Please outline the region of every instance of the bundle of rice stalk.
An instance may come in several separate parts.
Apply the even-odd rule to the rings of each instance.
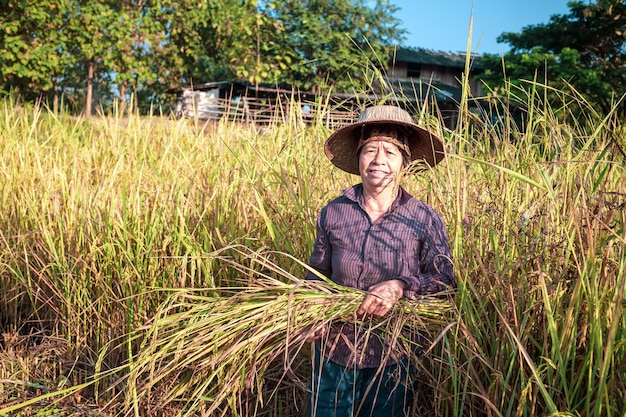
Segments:
[[[337,320],[366,323],[371,328],[382,329],[397,340],[396,345],[407,343],[399,329],[410,328],[418,333],[432,329],[440,331],[451,308],[450,301],[438,298],[426,298],[415,300],[400,300],[395,309],[383,319],[376,320],[359,318],[355,314],[364,296],[362,291],[337,285],[323,277],[318,280],[305,280],[293,276],[269,259],[270,253],[253,252],[241,246],[231,246],[226,249],[237,252],[237,261],[223,254],[226,248],[210,256],[230,264],[242,276],[229,287],[212,288],[209,295],[202,294],[208,290],[188,289],[174,290],[145,331],[142,347],[130,366],[128,384],[135,413],[139,415],[140,404],[163,405],[173,402],[181,403],[187,415],[200,406],[207,415],[239,414],[243,397],[252,395],[262,404],[267,393],[264,390],[264,373],[273,362],[282,360],[283,376],[289,376],[296,382],[300,381],[290,368],[302,347],[308,346],[307,337],[312,330]]]

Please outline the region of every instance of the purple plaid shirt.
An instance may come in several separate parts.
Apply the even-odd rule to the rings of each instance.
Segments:
[[[363,207],[362,184],[344,190],[343,195],[333,200],[321,211],[317,221],[317,235],[309,262],[312,267],[338,284],[367,291],[370,286],[387,280],[400,279],[407,284],[403,297],[409,298],[419,295],[434,294],[456,287],[446,229],[439,215],[428,205],[417,200],[401,188],[388,213],[378,223],[373,224]],[[318,345],[331,360],[342,365],[360,368],[379,367],[385,347],[378,337],[368,337],[364,329],[355,329],[355,324],[335,323],[324,343],[318,341]],[[309,272],[307,279],[315,279],[315,275]]]

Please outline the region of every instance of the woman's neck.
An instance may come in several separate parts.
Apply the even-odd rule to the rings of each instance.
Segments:
[[[386,187],[379,189],[366,189],[364,186],[363,191],[363,202],[364,208],[374,223],[380,219],[383,215],[389,211],[397,195],[398,191],[397,187]]]

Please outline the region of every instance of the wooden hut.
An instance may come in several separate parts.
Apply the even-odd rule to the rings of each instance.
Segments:
[[[250,83],[238,80],[212,82],[170,90],[176,97],[175,116],[203,120],[219,120],[225,118],[238,122],[260,124],[287,121],[294,117],[300,118],[305,123],[316,121],[333,128],[354,120],[364,104],[378,102],[383,98],[410,110],[417,109],[425,103],[435,104],[444,117],[444,121],[450,128],[455,125],[462,93],[461,81],[465,65],[465,55],[433,51],[421,48],[399,48],[394,52],[386,72],[388,77],[384,84],[375,83],[363,94],[341,93],[319,95],[309,91],[299,91],[287,86]],[[469,76],[469,84],[473,94],[480,94],[480,85],[475,76],[482,71],[477,57],[471,57],[473,63]],[[293,111],[297,105],[299,111]]]
[[[321,96],[305,91],[299,91],[283,86],[275,86],[264,84],[251,84],[244,81],[234,80],[207,83],[199,85],[178,88],[169,91],[176,94],[175,116],[203,120],[219,120],[225,118],[232,121],[264,125],[274,122],[288,121],[293,117],[301,118],[303,122],[308,123],[317,120],[331,127],[343,124],[354,119],[358,109],[354,100],[354,96],[346,97],[345,95]],[[297,105],[299,111],[294,111]]]

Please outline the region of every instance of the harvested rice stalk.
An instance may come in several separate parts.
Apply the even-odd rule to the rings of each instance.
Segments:
[[[395,340],[392,345],[400,347],[409,343],[406,333],[441,329],[451,306],[448,300],[432,297],[413,300],[400,300],[395,309],[382,319],[373,320],[357,318],[356,312],[364,296],[363,291],[340,286],[322,277],[318,282],[299,279],[281,269],[263,254],[247,252],[240,247],[230,247],[249,258],[254,266],[248,266],[240,260],[231,265],[242,273],[241,281],[229,287],[211,289],[211,295],[205,296],[196,289],[175,290],[163,304],[152,322],[145,330],[144,343],[138,355],[134,358],[129,376],[129,388],[137,393],[134,406],[137,410],[139,402],[166,404],[173,401],[185,401],[188,414],[202,403],[209,415],[226,414],[229,410],[236,414],[245,393],[255,395],[261,403],[268,394],[264,388],[264,374],[270,365],[279,358],[283,358],[283,372],[296,376],[291,367],[299,351],[307,344],[306,339],[312,328],[338,320],[357,323],[372,331],[376,328]],[[166,390],[158,399],[152,398],[158,387]],[[225,262],[232,263],[231,258],[222,258]]]

